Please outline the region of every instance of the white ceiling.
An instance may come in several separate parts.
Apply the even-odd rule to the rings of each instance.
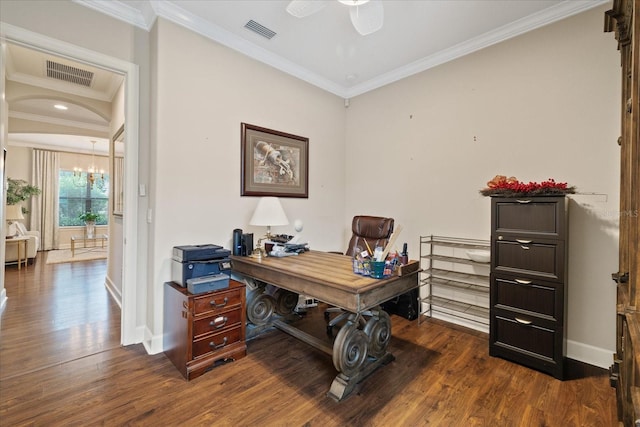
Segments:
[[[74,1],[148,30],[158,16],[175,22],[227,46],[344,98],[350,98],[485,47],[602,4],[608,0],[380,0],[384,7],[384,24],[381,30],[366,36],[359,35],[350,22],[349,7],[335,0],[326,0],[327,6],[319,12],[304,18],[297,18],[285,12],[289,0],[175,0],[116,0],[107,2],[99,0],[74,0]],[[276,32],[270,40],[243,27],[251,19]]]
[[[222,44],[343,98],[348,99],[507,39],[608,2],[601,0],[380,0],[384,7],[384,24],[381,30],[366,36],[359,35],[350,22],[349,7],[334,0],[327,0],[325,9],[305,18],[297,18],[286,13],[287,0],[110,0],[72,0],[77,3],[149,31],[158,16],[174,22]],[[7,80],[102,101],[110,101],[123,79],[116,74],[17,46],[10,45],[6,63]],[[10,133],[9,144],[84,151],[90,153],[92,140],[97,140],[96,153],[108,153],[108,121],[83,106],[69,102],[69,110],[63,113],[52,108],[59,98],[45,97],[14,102],[9,105],[9,116],[78,128],[74,136]],[[94,83],[88,88],[53,80],[43,75],[43,62],[49,58],[94,71]],[[243,27],[251,19],[276,32],[270,40]],[[102,132],[106,137],[96,139],[96,132]]]
[[[39,129],[46,129],[48,125],[67,128],[73,134],[27,133],[15,133],[10,127],[9,138],[9,145],[78,152],[92,153],[94,148],[92,141],[96,141],[95,154],[108,154],[110,125],[108,117],[103,117],[91,108],[91,100],[111,102],[123,81],[123,76],[115,73],[13,44],[7,44],[6,67],[6,79],[11,82],[40,88],[34,96],[26,86],[23,95],[9,102],[9,118],[34,122]],[[47,60],[93,73],[93,78],[89,87],[49,77],[46,72],[46,64]],[[63,104],[67,109],[62,111],[53,106]]]

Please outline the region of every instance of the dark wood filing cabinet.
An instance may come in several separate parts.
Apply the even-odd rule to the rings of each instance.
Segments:
[[[245,330],[246,326],[245,293],[245,285],[230,279],[228,288],[196,295],[188,293],[186,288],[172,282],[165,283],[164,306],[164,325],[163,348],[166,355],[187,380],[193,379],[221,364],[240,359],[246,355]]]
[[[564,380],[564,360],[566,352],[567,241],[567,199],[563,196],[556,197],[492,198],[491,227],[490,340],[490,355],[504,358],[541,371]]]

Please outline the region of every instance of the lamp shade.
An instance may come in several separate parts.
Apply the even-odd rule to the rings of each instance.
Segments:
[[[22,209],[20,205],[7,205],[6,208],[6,220],[12,220],[12,221],[25,219],[22,213]]]
[[[289,224],[288,219],[277,197],[263,197],[259,200],[258,204],[250,221],[250,225],[265,226],[276,226]]]

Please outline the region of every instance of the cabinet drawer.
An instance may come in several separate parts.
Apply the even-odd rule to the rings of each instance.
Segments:
[[[193,324],[193,337],[196,339],[205,334],[218,331],[240,324],[242,316],[241,309],[240,307],[224,311],[223,311],[212,316],[195,320]]]
[[[240,341],[241,337],[241,325],[236,326],[236,327],[222,331],[218,333],[206,336],[193,342],[192,355],[194,359],[216,351],[221,351],[225,349],[225,347]]]
[[[514,350],[530,353],[536,356],[551,360],[555,357],[557,349],[556,347],[557,335],[555,330],[538,326],[531,320],[525,319],[521,319],[517,316],[511,317],[494,316],[492,328],[494,344]],[[524,322],[532,322],[527,324]]]
[[[492,278],[491,291],[491,302],[492,306],[521,312],[546,318],[550,320],[556,321],[563,318],[563,285],[532,279],[503,277],[497,276]]]
[[[562,281],[564,278],[564,242],[560,241],[555,241],[552,243],[540,242],[524,239],[516,240],[495,240],[493,244],[492,262],[494,272],[509,273],[517,275],[521,275],[536,276],[547,280]]]
[[[216,313],[241,304],[241,292],[245,292],[242,286],[241,288],[230,289],[226,291],[219,291],[212,294],[208,293],[194,299],[194,315],[199,315],[210,312]]]
[[[565,197],[530,197],[528,198],[492,198],[493,207],[492,212],[492,229],[494,233],[507,233],[523,235],[545,235],[549,237],[562,238],[565,233]]]

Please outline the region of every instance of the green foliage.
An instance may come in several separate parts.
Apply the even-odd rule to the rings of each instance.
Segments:
[[[91,212],[92,211],[89,211],[79,215],[79,219],[83,221],[88,222],[92,221],[95,222],[100,220],[101,216],[100,214]]]
[[[101,178],[97,180],[93,186],[89,185],[86,177],[86,173],[83,173],[79,176],[74,176],[73,171],[59,170],[59,227],[75,227],[84,226],[84,221],[79,218],[86,212],[92,212],[100,215],[100,218],[96,221],[96,225],[107,225],[108,214],[109,192],[109,174],[104,174],[104,183]]]
[[[7,205],[14,205],[20,202],[28,200],[30,197],[38,195],[42,192],[38,187],[30,185],[25,180],[17,179],[7,178],[8,185],[7,186],[7,197],[6,201]]]

